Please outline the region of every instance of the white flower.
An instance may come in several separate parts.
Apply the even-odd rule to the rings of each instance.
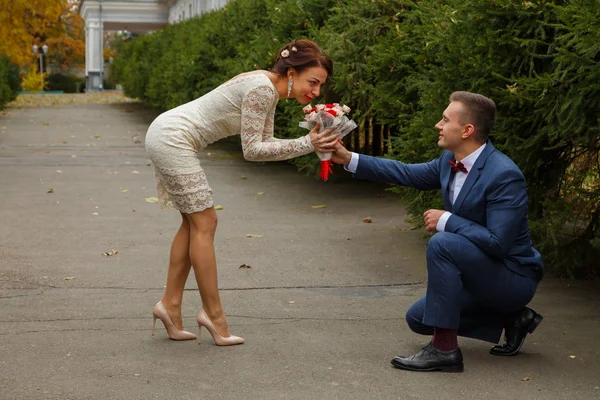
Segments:
[[[316,106],[317,110],[318,111],[322,111],[326,109],[326,108],[325,104],[319,104]]]
[[[346,105],[342,105],[342,109],[346,114],[350,113],[351,109]]]
[[[288,50],[286,49],[281,52],[281,57],[285,58],[289,57],[290,54]]]
[[[290,49],[294,52],[298,51],[296,50],[298,49],[294,46]]]
[[[318,117],[317,112],[310,112],[312,113],[307,113],[305,116],[305,120],[307,121],[316,122],[318,121]]]
[[[310,104],[306,106],[303,109],[304,113],[306,114],[311,112],[312,111],[312,107]]]

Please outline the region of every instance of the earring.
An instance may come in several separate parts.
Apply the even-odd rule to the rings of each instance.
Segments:
[[[288,82],[288,84],[287,97],[289,98],[290,96],[293,83],[293,79],[290,78]]]

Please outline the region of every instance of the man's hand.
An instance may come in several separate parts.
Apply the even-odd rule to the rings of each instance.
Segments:
[[[315,151],[326,153],[328,152],[330,153],[334,151],[333,147],[337,140],[337,135],[331,134],[334,128],[327,129],[320,133],[318,133],[320,126],[318,122],[309,133],[310,139]]]
[[[348,165],[350,162],[352,157],[352,153],[347,150],[339,139],[333,146],[334,153],[332,156],[331,161],[337,164],[341,164]]]
[[[445,212],[445,210],[439,210],[431,209],[426,211],[423,215],[424,217],[424,222],[426,230],[430,232],[434,232],[437,231],[437,224],[440,218]]]

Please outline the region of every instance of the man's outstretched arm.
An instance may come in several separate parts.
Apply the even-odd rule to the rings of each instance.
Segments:
[[[378,182],[396,184],[412,187],[422,190],[429,190],[441,188],[440,177],[439,158],[426,163],[412,164],[407,164],[394,160],[379,158],[350,152],[340,143],[335,144],[335,152],[332,157],[332,162],[344,165],[346,170],[353,173],[358,178]]]

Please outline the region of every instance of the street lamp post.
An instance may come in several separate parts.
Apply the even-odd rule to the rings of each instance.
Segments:
[[[47,54],[48,50],[48,46],[46,45],[41,46],[42,51],[38,51],[41,49],[36,45],[33,45],[32,49],[33,49],[34,54],[39,55],[40,69],[40,74],[42,85],[42,91],[43,89],[43,81],[44,83],[43,74],[43,56]]]

